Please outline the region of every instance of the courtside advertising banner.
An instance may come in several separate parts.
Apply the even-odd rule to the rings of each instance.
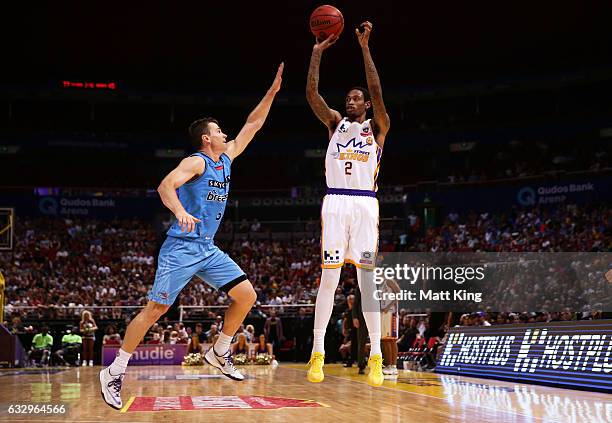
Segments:
[[[439,357],[436,372],[450,374],[511,380],[517,382],[548,384],[567,388],[595,390],[612,392],[612,320],[585,320],[578,321],[482,326],[455,327],[450,329],[447,340]]]
[[[135,365],[180,365],[182,362],[187,351],[187,344],[173,344],[169,345],[163,344],[152,344],[150,345],[139,345],[133,354],[130,360],[130,366]],[[102,349],[102,365],[107,366],[112,363],[120,346],[116,345],[108,346],[104,345]]]

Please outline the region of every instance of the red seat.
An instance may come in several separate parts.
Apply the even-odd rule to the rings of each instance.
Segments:
[[[279,350],[281,352],[293,351],[293,340],[285,340],[281,346]]]

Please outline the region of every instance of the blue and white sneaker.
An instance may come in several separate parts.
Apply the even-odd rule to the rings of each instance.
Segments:
[[[213,347],[211,347],[204,356],[205,361],[210,365],[220,370],[225,376],[229,378],[237,381],[241,381],[245,379],[244,375],[241,374],[239,370],[235,368],[234,364],[232,359],[230,349],[224,355],[220,356],[216,354]]]
[[[120,410],[122,407],[121,392],[122,382],[125,374],[113,375],[111,374],[109,368],[104,368],[99,374],[101,389],[101,394],[106,404],[115,409]]]

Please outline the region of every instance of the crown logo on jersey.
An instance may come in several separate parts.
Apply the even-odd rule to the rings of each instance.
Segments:
[[[357,142],[355,138],[351,138],[346,144],[336,143],[337,148],[339,153],[341,148],[348,149],[352,147],[355,149],[364,148],[366,145],[362,142],[361,141]]]

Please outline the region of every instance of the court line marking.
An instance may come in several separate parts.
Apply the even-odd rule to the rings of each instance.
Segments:
[[[75,420],[71,419],[65,420],[67,419],[61,420],[53,420],[43,419],[45,420],[40,420],[42,421],[51,423],[52,422],[66,423],[67,421],[71,422],[82,423],[100,423],[100,420]],[[25,422],[32,423],[33,419],[27,420],[11,419],[13,420],[5,420],[3,421],[14,422]],[[130,423],[148,423],[152,422],[150,420],[144,421],[139,421],[129,420]],[[121,421],[116,421],[119,422]]]
[[[120,412],[125,414],[134,401],[136,397],[135,396],[131,396],[125,405],[121,408]]]
[[[524,417],[528,419],[533,419],[541,421],[545,421],[545,417],[539,417],[522,413],[514,410],[502,410],[482,405],[476,404],[467,404],[471,407],[475,407],[490,410],[497,412],[508,413],[518,416]],[[423,396],[430,398],[434,398],[441,401],[446,402],[446,398],[442,398],[427,394],[407,391],[402,390],[384,386],[381,386],[374,389],[384,389],[407,394],[411,394]],[[360,381],[333,375],[326,375],[326,377],[334,378],[339,379],[345,381],[368,385],[367,382]],[[308,371],[306,370],[302,370],[298,368],[284,367],[286,369],[302,372],[303,373]]]

